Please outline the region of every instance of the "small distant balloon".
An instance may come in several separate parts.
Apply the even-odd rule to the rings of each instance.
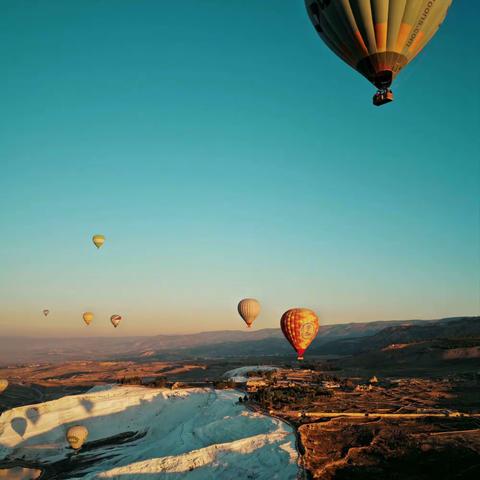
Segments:
[[[84,312],[83,315],[83,319],[87,326],[93,321],[94,315],[92,312]]]
[[[0,379],[0,393],[4,392],[7,388],[9,384],[9,383],[7,379]]]
[[[104,235],[101,235],[97,234],[93,236],[92,240],[95,245],[98,249],[102,247],[105,242],[105,238]]]
[[[112,315],[110,319],[112,324],[116,329],[117,327],[122,319],[123,318],[119,315],[115,315],[117,314],[113,315]]]
[[[69,428],[66,435],[66,438],[71,447],[76,450],[80,449],[82,447],[88,436],[88,429],[83,426],[78,425]]]
[[[318,333],[319,327],[319,323],[318,318],[314,311],[304,308],[296,308],[286,311],[281,318],[281,327],[283,334],[296,351],[298,356],[298,360],[303,360],[303,355],[304,353]]]
[[[50,310],[46,309],[45,310],[44,308],[43,313],[45,317],[49,315],[48,314],[50,313]]]
[[[260,303],[256,299],[250,298],[245,298],[239,302],[237,309],[238,309],[238,312],[247,325],[249,329],[260,312]]]

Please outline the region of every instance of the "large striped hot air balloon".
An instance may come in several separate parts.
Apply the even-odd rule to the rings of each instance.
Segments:
[[[43,313],[45,317],[49,315],[48,314],[51,312],[47,309],[45,309],[44,308]]]
[[[374,105],[382,105],[393,100],[393,95],[390,89],[392,82],[398,74],[425,46],[435,34],[443,21],[453,0],[305,0],[308,13],[315,28],[328,47],[348,64],[363,75],[379,89],[374,98]]]
[[[253,322],[260,313],[260,306],[259,302],[255,299],[251,298],[247,298],[240,301],[238,305],[238,312],[247,325],[248,328],[250,328]]]
[[[281,327],[283,334],[296,351],[298,356],[298,360],[303,360],[303,355],[304,353],[318,333],[319,327],[319,323],[318,318],[314,311],[304,308],[296,308],[286,311],[281,318]]]

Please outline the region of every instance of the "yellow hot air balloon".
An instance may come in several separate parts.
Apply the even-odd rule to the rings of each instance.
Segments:
[[[76,425],[78,426],[73,426],[68,429],[66,436],[66,438],[71,447],[76,450],[80,449],[82,447],[88,436],[88,430],[85,426]]]
[[[45,317],[51,312],[47,309],[44,309],[43,312],[43,313]]]
[[[374,104],[378,106],[393,101],[393,94],[390,89],[391,84],[400,71],[422,50],[435,34],[446,16],[452,0],[304,0],[311,21],[320,36],[330,49],[348,64],[364,76],[379,89],[374,98]]]
[[[318,318],[314,311],[304,308],[295,308],[289,310],[282,315],[281,320],[281,328],[284,335],[296,351],[298,356],[298,360],[303,360],[303,354],[316,336],[319,329],[319,323]]]
[[[8,380],[4,379],[0,379],[0,394],[6,390],[9,384]]]
[[[253,322],[260,313],[260,306],[259,302],[255,299],[251,298],[247,298],[240,301],[237,308],[240,315],[246,323],[248,328],[250,328]]]
[[[102,247],[105,242],[105,237],[102,235],[97,234],[93,236],[92,240],[95,245],[98,249]]]
[[[117,327],[122,319],[123,318],[119,315],[115,315],[117,314],[113,315],[112,315],[110,320],[114,327],[117,328]]]
[[[84,312],[83,315],[83,319],[87,326],[93,321],[94,315],[92,312]]]

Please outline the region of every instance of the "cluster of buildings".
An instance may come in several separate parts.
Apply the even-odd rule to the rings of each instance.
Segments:
[[[250,376],[247,380],[245,384],[247,392],[255,392],[262,388],[270,386],[277,388],[311,387],[313,385],[317,385],[329,390],[364,391],[369,391],[378,388],[386,387],[389,382],[381,381],[375,376],[371,377],[365,384],[361,378],[351,379],[347,383],[334,377],[327,378],[321,373],[308,369],[298,370],[280,369],[274,372],[270,372],[268,376]]]
[[[332,379],[325,380],[321,374],[312,370],[298,370],[280,369],[271,373],[267,376],[255,376],[247,378],[246,386],[247,392],[254,392],[259,389],[272,386],[279,388],[310,387],[315,384],[323,387],[327,389],[340,389],[342,386],[340,381]]]

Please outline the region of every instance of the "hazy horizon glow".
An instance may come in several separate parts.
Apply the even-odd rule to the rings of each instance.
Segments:
[[[305,13],[303,1],[251,2],[243,8],[231,2],[209,0],[200,8],[194,0],[167,3],[150,0],[121,0],[115,3],[86,0],[79,2],[6,0],[0,22],[0,100],[2,105],[0,155],[0,335],[150,335],[244,328],[235,308],[241,297],[259,298],[263,309],[255,328],[277,327],[282,311],[299,305],[317,310],[322,324],[393,319],[436,318],[480,313],[479,139],[480,75],[475,42],[480,3],[454,2],[448,17],[429,46],[400,76],[395,85],[396,102],[378,110],[371,106],[372,86],[332,54],[318,38]],[[98,252],[90,240],[95,232],[106,235],[106,245]],[[80,316],[89,309],[97,316],[87,329]],[[115,331],[108,319],[117,312],[125,319]],[[52,311],[46,319],[41,312],[46,307]]]

